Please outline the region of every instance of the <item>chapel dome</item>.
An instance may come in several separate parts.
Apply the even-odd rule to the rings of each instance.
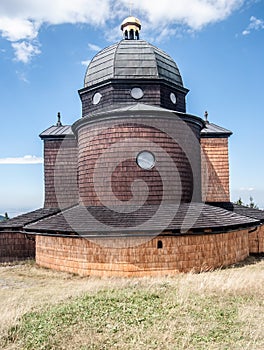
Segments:
[[[183,83],[181,75],[175,62],[168,54],[144,40],[128,40],[124,39],[117,43],[106,48],[101,51],[93,58],[88,67],[86,73],[84,87],[92,87],[113,79],[125,80],[132,79],[156,79],[164,81],[179,87],[183,87]]]
[[[122,30],[128,25],[132,26],[133,25],[139,28],[140,30],[141,28],[141,23],[139,19],[133,16],[128,16],[130,17],[125,18],[122,23],[121,26],[121,30]]]

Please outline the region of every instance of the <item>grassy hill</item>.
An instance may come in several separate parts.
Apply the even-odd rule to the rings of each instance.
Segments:
[[[219,349],[264,349],[264,334],[263,330],[264,318],[264,260],[250,257],[246,264],[227,269],[198,274],[180,274],[175,277],[145,278],[85,278],[38,268],[34,265],[0,267],[0,281],[5,284],[5,288],[0,289],[0,307],[2,315],[0,349],[57,349],[85,350],[94,349],[117,349],[126,350],[165,349],[169,350],[182,349],[208,350]]]

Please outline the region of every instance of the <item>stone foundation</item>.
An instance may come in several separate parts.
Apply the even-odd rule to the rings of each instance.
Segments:
[[[99,242],[95,242],[81,237],[71,238],[44,236],[36,236],[36,261],[38,265],[52,269],[74,273],[85,276],[93,275],[96,276],[144,276],[174,274],[192,271],[197,272],[210,270],[229,265],[244,260],[249,254],[249,250],[248,229],[226,233],[202,235],[170,236],[159,236],[141,244],[136,246],[135,243],[141,243],[134,238],[127,238],[122,248],[118,248],[120,245],[120,239],[103,239]]]
[[[35,242],[32,236],[31,239],[27,238],[24,234],[22,234],[15,232],[0,232],[0,262],[9,262],[28,259],[29,258],[35,258]]]

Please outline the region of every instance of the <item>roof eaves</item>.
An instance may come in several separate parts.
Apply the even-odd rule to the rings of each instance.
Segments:
[[[39,137],[42,139],[61,139],[67,137],[75,137],[70,125],[66,125],[62,126],[52,126],[47,129],[40,134]]]
[[[220,137],[228,137],[232,135],[233,133],[233,132],[229,130],[219,126],[213,123],[205,122],[205,126],[201,131],[201,138],[205,138]]]

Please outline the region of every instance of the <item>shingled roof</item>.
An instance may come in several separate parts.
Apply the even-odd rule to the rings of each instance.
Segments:
[[[16,217],[0,223],[0,231],[11,229],[13,230],[16,229],[21,229],[26,225],[48,217],[60,212],[60,209],[49,209],[41,208],[43,209],[38,209],[34,211],[24,214],[20,215]]]
[[[232,131],[229,130],[219,126],[213,123],[206,122],[204,127],[201,132],[201,138],[220,137],[228,137],[232,135]]]
[[[161,79],[182,87],[183,87],[182,77],[174,60],[166,53],[160,49],[143,40],[121,40],[121,41],[104,49],[97,53],[88,66],[85,78],[85,87],[91,87],[100,83],[103,83],[111,79],[154,79]]]
[[[131,208],[129,213],[126,207],[119,207],[111,209],[104,207],[92,207],[76,206],[47,218],[25,226],[25,231],[37,233],[76,234],[93,235],[97,236],[104,235],[108,236],[115,233],[124,234],[134,232],[153,232],[173,231],[176,234],[181,234],[188,231],[188,233],[211,232],[221,232],[238,228],[247,227],[251,227],[260,223],[259,220],[239,215],[233,212],[201,203],[187,203],[179,205],[164,205],[160,206],[154,205],[145,205],[139,209]]]
[[[210,203],[211,205],[216,206],[235,213],[241,215],[259,220],[263,223],[264,223],[264,210],[263,210],[252,208],[245,206],[236,204],[229,202],[219,202],[217,203]]]
[[[74,136],[72,129],[70,125],[67,125],[63,126],[52,126],[47,129],[44,131],[39,135],[41,139],[54,138],[62,138],[72,136]]]

